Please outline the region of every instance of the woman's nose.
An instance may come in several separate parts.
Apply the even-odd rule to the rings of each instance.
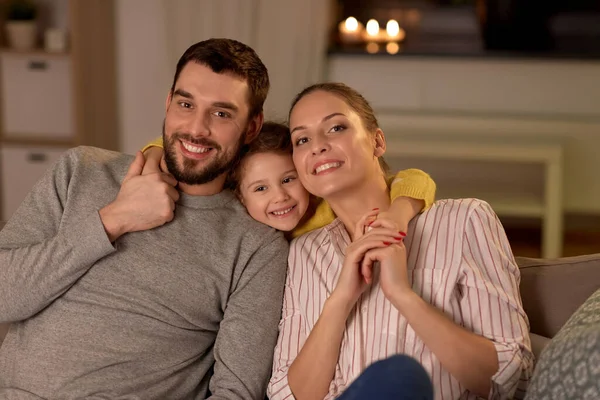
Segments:
[[[323,138],[314,138],[312,142],[313,146],[312,147],[312,151],[314,155],[316,155],[325,152],[329,150],[329,144],[327,140]]]

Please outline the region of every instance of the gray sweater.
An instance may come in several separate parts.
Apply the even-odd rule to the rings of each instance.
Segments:
[[[213,399],[262,399],[270,373],[280,314],[287,261],[288,244],[280,233],[251,219],[236,198],[228,191],[212,196],[190,196],[182,193],[172,222],[151,230],[126,234],[113,245],[109,242],[97,211],[115,198],[133,157],[90,147],[80,147],[68,151],[36,185],[0,234],[0,322],[14,322],[0,350],[0,398],[103,399],[181,399],[204,398],[210,389]]]

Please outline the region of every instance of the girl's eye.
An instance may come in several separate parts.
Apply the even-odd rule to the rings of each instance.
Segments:
[[[335,132],[339,132],[344,130],[347,128],[343,125],[337,124],[339,125],[334,125],[331,129],[331,131]]]
[[[266,186],[259,186],[255,188],[254,191],[255,192],[261,192],[266,190]]]
[[[284,184],[292,182],[295,178],[296,177],[287,177],[282,180],[282,184],[283,182]]]
[[[308,139],[303,137],[304,138],[301,138],[297,139],[295,143],[296,143],[297,146],[308,142]]]

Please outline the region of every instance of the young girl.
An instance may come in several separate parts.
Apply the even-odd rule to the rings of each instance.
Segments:
[[[289,129],[285,125],[273,122],[265,122],[258,137],[242,149],[243,155],[239,164],[230,174],[228,185],[234,192],[247,209],[250,216],[256,220],[286,233],[290,239],[329,224],[335,219],[335,215],[327,203],[309,194],[299,180],[292,158],[292,146]],[[380,215],[387,215],[396,222],[398,231],[406,232],[409,221],[419,212],[430,207],[434,201],[435,191],[435,183],[427,173],[416,169],[406,169],[387,179],[390,186],[390,196],[393,202],[389,211]],[[142,150],[147,160],[148,172],[156,171],[162,157],[162,137],[146,145]],[[376,212],[365,221],[366,225],[376,219]]]

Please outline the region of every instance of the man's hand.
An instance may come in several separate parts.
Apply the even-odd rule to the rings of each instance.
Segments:
[[[100,216],[110,241],[113,242],[124,233],[151,229],[162,225],[172,220],[174,216],[175,203],[179,198],[179,193],[175,188],[177,181],[169,174],[160,172],[142,175],[145,163],[142,153],[138,152],[127,173],[123,180],[121,188],[115,200],[100,210]]]

